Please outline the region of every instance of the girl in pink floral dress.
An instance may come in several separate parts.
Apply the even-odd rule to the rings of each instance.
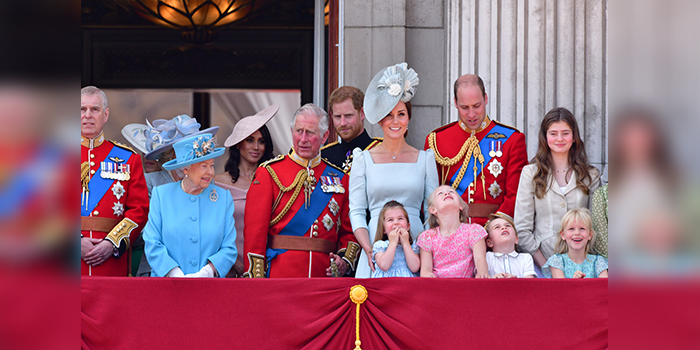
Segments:
[[[430,229],[421,233],[417,241],[420,251],[421,268],[420,277],[465,278],[489,278],[486,260],[486,247],[485,240],[487,233],[482,226],[474,224],[468,224],[467,205],[451,186],[442,185],[432,192],[428,199]]]

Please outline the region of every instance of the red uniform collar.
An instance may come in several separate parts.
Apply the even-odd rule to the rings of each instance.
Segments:
[[[481,127],[478,130],[474,131],[470,129],[460,120],[458,121],[458,125],[459,125],[461,129],[470,134],[473,133],[477,134],[478,133],[488,128],[492,123],[492,122],[488,115],[487,115],[482,123]]]
[[[295,150],[292,147],[292,151],[290,155],[290,159],[301,166],[307,168],[313,168],[317,166],[321,163],[321,157],[320,153],[315,157],[312,159],[307,159],[303,158],[297,154]]]
[[[99,132],[101,133],[96,137],[92,139],[90,139],[86,137],[81,135],[81,145],[88,148],[92,149],[101,145],[104,141],[104,137],[103,132]]]

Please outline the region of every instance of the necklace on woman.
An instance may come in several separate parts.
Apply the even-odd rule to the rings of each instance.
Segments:
[[[407,143],[404,143],[398,153],[395,155],[391,152],[382,144],[382,148],[389,153],[393,160],[396,160],[396,158],[403,150],[406,144]]]
[[[561,170],[556,170],[557,173],[565,173],[571,168],[570,166],[565,169]]]
[[[193,191],[193,193],[188,192],[185,188],[184,183],[184,179],[183,179],[180,186],[183,191],[188,194],[195,195],[196,195],[200,194],[203,190],[203,188],[202,188],[197,191]],[[197,193],[194,193],[195,192]]]

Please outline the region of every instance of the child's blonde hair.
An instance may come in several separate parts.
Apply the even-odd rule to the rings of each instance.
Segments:
[[[576,221],[581,221],[589,230],[591,238],[586,245],[586,252],[590,254],[596,254],[593,248],[597,236],[595,232],[592,228],[592,219],[591,212],[586,208],[576,208],[568,211],[562,218],[561,225],[555,246],[555,253],[560,254],[568,253],[568,246],[565,240],[562,239],[561,234],[569,225]]]
[[[458,198],[459,204],[462,208],[460,212],[460,218],[459,218],[462,223],[468,223],[469,218],[468,215],[468,205],[458,193],[456,198]],[[439,221],[436,215],[430,213],[428,220],[429,226],[432,230],[433,229],[439,226]],[[439,186],[429,195],[427,204],[429,208],[433,206],[434,202],[434,198],[437,192],[441,187],[445,186],[450,187],[446,185],[442,185],[444,186]]]
[[[375,235],[375,239],[373,243],[380,241],[388,240],[388,236],[384,229],[385,212],[390,209],[399,208],[402,210],[407,221],[410,223],[409,215],[403,205],[397,201],[391,200],[385,204],[379,213],[378,220],[377,229]],[[413,240],[410,229],[408,230],[409,236],[409,244],[413,244]]]

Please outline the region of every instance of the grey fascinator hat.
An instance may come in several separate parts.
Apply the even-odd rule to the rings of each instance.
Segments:
[[[404,62],[384,68],[377,73],[372,80],[366,90],[363,106],[366,118],[371,124],[375,124],[388,115],[400,100],[405,103],[410,101],[415,94],[419,79],[417,73]]]

